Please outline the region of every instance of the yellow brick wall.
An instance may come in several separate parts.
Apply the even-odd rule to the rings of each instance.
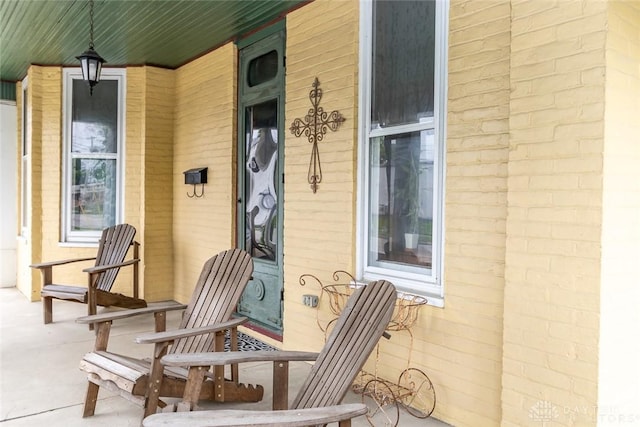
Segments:
[[[608,3],[608,29],[606,51],[606,80],[604,154],[602,260],[600,299],[600,348],[597,404],[599,409],[598,420],[600,425],[640,424],[640,364],[640,340],[635,338],[637,327],[640,323],[640,288],[638,284],[637,267],[640,263],[640,157],[638,139],[640,132],[640,122],[637,117],[640,107],[640,2],[615,2]]]
[[[235,210],[235,181],[234,177],[236,141],[236,47],[232,44],[228,44],[176,70],[173,163],[173,222],[175,299],[184,302],[189,300],[205,260],[222,250],[235,246],[234,214]],[[189,198],[186,193],[193,192],[193,186],[185,185],[182,171],[196,167],[208,167],[208,182],[204,187],[205,194],[202,198]]]
[[[174,122],[173,118],[175,101],[175,71],[149,67],[145,67],[144,129],[143,158],[143,174],[141,178],[144,184],[143,189],[144,211],[140,213],[143,219],[144,244],[143,248],[144,270],[144,296],[151,301],[173,299],[173,205],[174,195],[172,190],[173,184],[173,136]]]
[[[415,329],[418,344],[414,356],[417,365],[431,376],[438,394],[437,416],[455,425],[497,425],[500,419],[501,363],[507,176],[509,125],[510,1],[452,1],[450,10],[446,160],[444,276],[445,309],[429,307],[423,309],[420,321]]]
[[[146,101],[145,97],[146,73],[146,67],[131,67],[127,69],[126,84],[126,93],[125,142],[126,146],[125,157],[126,161],[124,174],[125,178],[125,219],[137,229],[135,238],[141,245],[141,254],[143,255],[146,248],[142,226],[144,218],[144,183],[143,178],[144,172],[145,135]],[[145,270],[144,263],[141,267],[141,272]]]
[[[30,184],[31,202],[30,211],[27,215],[29,219],[31,236],[41,236],[43,227],[40,219],[43,213],[42,196],[42,181],[40,177],[43,168],[42,149],[42,130],[43,124],[42,117],[43,87],[42,78],[43,67],[32,66],[28,72],[29,82],[28,97],[30,113],[30,123],[26,124],[30,127],[31,136],[30,147],[30,157],[31,179]],[[18,288],[32,301],[39,299],[39,287],[40,273],[31,270],[31,283],[28,282]],[[19,267],[26,268],[30,264],[43,258],[43,242],[39,239],[31,239],[31,244],[27,243],[28,248],[27,257],[25,265]]]
[[[29,263],[36,263],[45,260],[63,259],[89,255],[80,255],[75,252],[59,251],[60,195],[62,130],[61,125],[62,111],[61,107],[62,71],[60,67],[46,67],[32,66],[28,73],[31,116],[30,128],[31,132],[31,190],[30,235],[31,251]],[[33,269],[31,283],[26,284],[24,291],[33,300],[39,299],[41,281],[39,272]],[[54,270],[54,280],[68,277],[69,272],[74,273],[70,265]],[[87,277],[83,277],[79,283],[85,283]],[[28,264],[20,267],[28,268]]]
[[[32,253],[34,262],[95,256],[95,249],[79,248],[63,248],[59,247],[60,237],[61,185],[62,173],[62,150],[63,146],[62,135],[62,85],[63,76],[61,67],[41,67],[40,80],[36,77],[34,81],[39,80],[40,86],[39,93],[41,97],[42,120],[40,128],[32,130],[33,145],[32,156],[32,165],[35,165],[37,153],[41,156],[41,168],[32,170],[32,179],[34,183],[33,202],[39,201],[41,208],[40,212],[36,205],[32,206],[33,217],[31,233],[34,249],[40,242],[42,253],[41,258],[36,258],[36,254]],[[86,263],[65,265],[53,270],[54,282],[74,284],[86,284],[87,280],[86,273],[82,273],[80,269],[92,266],[91,261]],[[39,278],[32,288],[39,294],[41,282]],[[39,180],[41,190],[36,196],[35,185]],[[41,226],[41,235],[37,230]],[[35,138],[38,133],[41,138]],[[37,235],[41,237],[38,243]]]
[[[62,69],[58,67],[49,67],[31,66],[28,73],[28,91],[31,122],[27,124],[31,131],[31,144],[29,148],[31,159],[31,210],[28,214],[30,218],[30,240],[24,243],[25,255],[20,257],[19,271],[27,269],[29,264],[49,260],[94,256],[96,249],[80,248],[61,248],[58,243],[60,238],[61,181],[62,139]],[[64,283],[86,284],[86,274],[81,273],[81,269],[91,265],[90,263],[63,265],[54,269],[54,279]],[[19,281],[19,289],[33,301],[40,299],[41,276],[38,270],[31,270],[31,281]]]
[[[18,271],[27,271],[29,264],[46,261],[96,256],[96,247],[60,246],[60,221],[62,165],[62,103],[63,75],[61,67],[49,67],[31,66],[28,73],[31,123],[27,124],[31,130],[31,190],[32,196],[30,216],[30,239],[19,244],[19,260]],[[140,148],[135,146],[142,142],[134,133],[136,128],[136,111],[142,111],[136,97],[132,95],[131,102],[127,102],[127,124],[132,126],[127,131],[125,161],[125,221],[135,226],[138,231],[136,238],[140,241],[140,192],[139,187],[141,182]],[[55,267],[53,273],[53,282],[84,285],[87,280],[86,273],[82,273],[81,269],[92,265],[90,262]],[[31,301],[39,300],[41,284],[40,274],[36,269],[30,272],[30,280],[24,280],[19,274],[18,287]],[[128,268],[121,271],[114,287],[113,291],[131,294],[132,269]],[[134,78],[128,89],[133,89],[138,86]],[[129,90],[130,94],[135,94],[135,90]]]
[[[405,332],[396,333],[390,342],[382,342],[378,370],[382,377],[395,381],[410,359],[410,366],[425,371],[435,384],[439,400],[434,416],[457,425],[498,425],[500,418],[500,388],[504,267],[508,140],[509,85],[509,3],[505,1],[484,2],[453,2],[451,9],[448,146],[447,157],[446,262],[446,309],[424,307],[414,331],[413,345]],[[307,97],[314,75],[321,79],[324,109],[338,109],[347,119],[340,131],[326,136],[320,147],[324,178],[317,195],[310,192],[306,179],[310,148],[307,140],[287,135],[285,142],[286,185],[285,190],[285,348],[320,348],[323,336],[316,323],[316,313],[301,304],[302,294],[318,292],[312,280],[303,288],[297,284],[302,273],[314,273],[321,281],[331,281],[330,273],[337,268],[354,272],[355,249],[356,164],[357,156],[358,2],[328,1],[315,2],[287,16],[287,124],[305,113],[310,104]],[[327,18],[322,25],[309,25],[315,15]],[[322,323],[330,318],[325,304],[319,315]],[[374,369],[371,360],[366,368]]]
[[[594,410],[597,400],[599,309],[602,204],[605,68],[606,2],[511,2],[511,88],[506,269],[505,273],[502,426],[539,426],[543,420],[550,425],[596,425]]]
[[[145,66],[127,68],[127,91],[125,173],[125,219],[137,228],[136,240],[140,243],[140,291],[146,300],[153,301],[173,299],[173,261],[172,228],[172,210],[173,196],[172,191],[166,191],[172,187],[173,155],[173,137],[174,71]],[[121,280],[127,287],[130,282]],[[125,288],[121,292],[131,292]]]
[[[357,130],[357,102],[358,30],[359,10],[357,1],[330,1],[314,2],[288,15],[286,25],[287,37],[286,104],[285,119],[284,260],[285,299],[284,308],[284,347],[288,349],[320,349],[323,343],[323,335],[315,323],[315,310],[302,305],[302,295],[306,293],[318,294],[319,289],[310,283],[305,287],[299,286],[298,277],[305,273],[313,274],[327,282],[332,272],[338,269],[353,271],[355,263],[355,225]],[[311,106],[308,95],[317,76],[323,93],[321,105],[327,113],[336,109],[347,119],[338,131],[327,133],[318,145],[323,175],[318,191],[314,195],[306,179],[312,147],[305,136],[297,138],[287,129],[296,118],[303,118]]]
[[[39,299],[39,289],[33,289],[32,284],[40,280],[40,273],[27,267],[32,263],[32,242],[26,238],[19,238],[17,248],[17,278],[16,287],[31,301]],[[22,172],[22,151],[21,147],[23,139],[23,91],[23,87],[21,81],[17,85],[18,127],[17,125],[19,143],[18,150],[17,182],[21,182]],[[27,102],[29,106],[26,116],[27,127],[32,127],[34,110],[32,107],[34,99],[33,85],[28,85],[27,94]],[[18,218],[22,218],[22,192],[18,189]],[[35,67],[31,67],[28,71],[29,76],[39,75],[39,68]],[[33,183],[31,179],[28,186],[27,194],[33,189]],[[41,246],[39,242],[35,250],[39,257]],[[30,221],[33,220],[32,210],[26,214]],[[30,141],[27,147],[28,152],[31,153],[32,149]],[[39,93],[35,99],[39,99]],[[34,158],[30,154],[29,159]],[[35,84],[39,87],[39,82]]]

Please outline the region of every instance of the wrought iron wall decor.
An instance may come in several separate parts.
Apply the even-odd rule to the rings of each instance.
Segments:
[[[320,84],[317,76],[312,85],[313,88],[308,95],[312,105],[304,119],[296,118],[291,125],[290,129],[293,134],[298,137],[304,134],[312,145],[312,150],[308,172],[308,183],[315,194],[322,179],[322,175],[320,158],[317,144],[321,141],[328,130],[336,131],[345,120],[341,113],[335,110],[329,113],[325,112],[323,108],[319,106],[322,95],[322,89],[319,88]]]

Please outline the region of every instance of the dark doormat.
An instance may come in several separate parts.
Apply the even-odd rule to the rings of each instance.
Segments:
[[[273,351],[277,350],[277,349],[257,339],[245,334],[241,332],[238,332],[238,341],[239,351],[251,351],[264,350]],[[225,349],[226,351],[230,350],[230,343],[229,332],[227,332],[225,343]]]

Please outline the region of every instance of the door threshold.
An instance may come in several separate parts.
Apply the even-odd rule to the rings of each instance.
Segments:
[[[255,323],[250,320],[242,325],[244,327],[251,330],[263,335],[267,337],[275,340],[281,342],[283,341],[283,337],[282,332],[277,332]]]

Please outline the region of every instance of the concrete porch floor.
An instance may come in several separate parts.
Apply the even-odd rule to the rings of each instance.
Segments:
[[[54,301],[54,323],[45,326],[42,322],[42,303],[31,303],[15,288],[0,288],[0,421],[5,427],[40,426],[54,427],[97,426],[114,427],[139,426],[142,415],[141,408],[107,390],[100,390],[95,416],[85,419],[81,417],[87,376],[77,368],[83,354],[93,349],[94,335],[85,325],[75,324],[75,318],[86,314],[86,305]],[[153,330],[153,316],[140,316],[119,321],[112,326],[109,349],[115,352],[141,357],[150,357],[150,346],[135,344],[133,340],[138,334]],[[261,384],[265,387],[264,401],[254,404],[224,404],[206,403],[202,406],[211,409],[220,408],[269,409],[271,398],[271,363],[252,363],[240,367],[240,381],[244,383]],[[295,361],[291,366],[289,391],[292,399],[309,371],[310,364]],[[424,420],[413,417],[401,409],[398,426],[444,426],[448,425],[431,418]],[[172,330],[179,321],[180,312],[170,312],[168,316],[168,328]],[[353,421],[353,426],[370,426],[365,417],[359,417]],[[361,402],[361,396],[349,393],[344,402]]]

